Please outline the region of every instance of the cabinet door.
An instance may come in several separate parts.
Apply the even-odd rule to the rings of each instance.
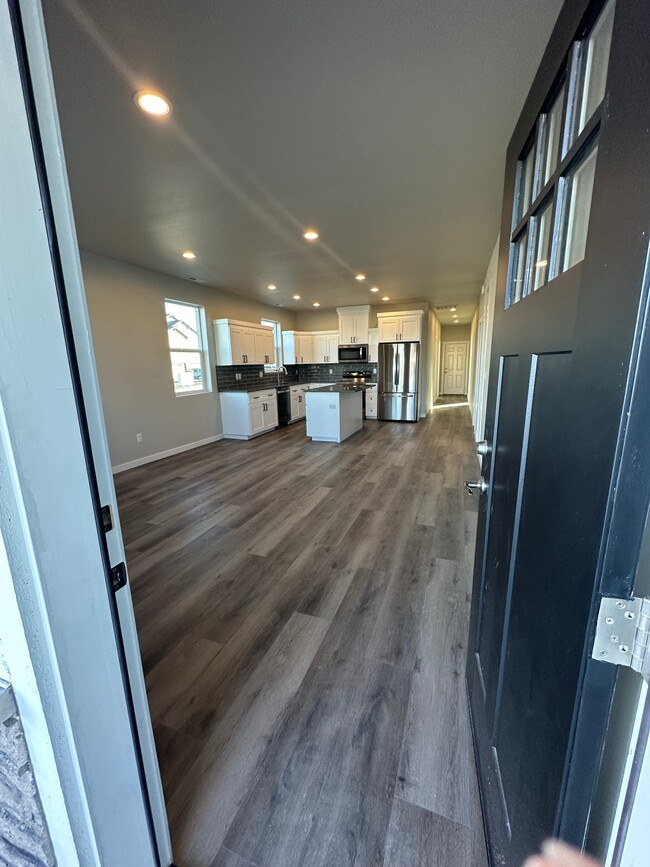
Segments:
[[[409,341],[417,341],[421,340],[421,317],[417,316],[415,317],[403,317],[400,322],[400,327],[399,332],[401,335],[400,340]]]
[[[369,329],[369,361],[376,363],[378,362],[378,352],[379,332],[379,328]]]
[[[338,363],[338,348],[339,338],[338,333],[326,337],[326,363]]]
[[[300,417],[301,404],[299,400],[300,395],[298,393],[294,394],[292,392],[291,399],[291,419],[294,420]]]
[[[339,343],[342,345],[348,345],[356,342],[356,317],[351,314],[339,314]]]
[[[235,365],[245,364],[245,350],[244,329],[238,326],[229,326],[232,354],[231,363]]]
[[[297,350],[298,359],[298,363],[303,364],[312,363],[313,359],[313,341],[310,335],[302,335],[297,338],[298,352]]]
[[[249,405],[249,416],[250,426],[249,435],[253,435],[264,431],[265,427],[265,419],[264,404],[261,398],[259,398]]]
[[[266,408],[264,412],[264,417],[265,429],[274,429],[278,424],[278,419],[277,398],[265,403]]]
[[[295,335],[293,333],[283,332],[283,364],[294,364],[298,363],[297,354],[297,348]]]
[[[313,359],[315,363],[323,363],[327,362],[328,338],[324,335],[315,335],[313,341]]]
[[[275,358],[273,334],[271,331],[261,329],[254,332],[254,339],[255,349],[254,356],[256,364],[271,364],[275,362]]]
[[[368,317],[367,314],[356,314],[354,317],[354,343],[367,344],[369,339]]]
[[[382,318],[379,322],[379,342],[391,342],[399,340],[400,320],[396,318]]]

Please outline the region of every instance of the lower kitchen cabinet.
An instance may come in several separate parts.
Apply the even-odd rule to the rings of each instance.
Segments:
[[[275,389],[267,389],[248,393],[240,392],[220,392],[220,400],[224,437],[235,439],[248,439],[275,429],[278,423],[277,394]]]
[[[375,384],[374,386],[366,390],[365,397],[365,408],[366,418],[371,419],[377,419],[377,387]]]

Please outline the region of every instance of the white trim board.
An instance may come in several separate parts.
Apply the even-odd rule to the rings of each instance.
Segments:
[[[219,434],[201,440],[185,444],[160,452],[156,453],[121,464],[112,467],[113,474],[117,474],[127,470],[141,466],[156,461],[224,439],[224,434]]]

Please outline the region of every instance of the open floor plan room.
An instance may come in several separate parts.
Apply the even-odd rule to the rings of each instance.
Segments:
[[[369,422],[345,447],[308,441],[300,424],[245,443],[227,440],[116,476],[141,647],[177,862],[191,867],[334,865],[486,865],[464,683],[465,654],[477,501],[464,495],[461,481],[477,469],[468,406],[445,406],[442,400],[426,421],[410,426]]]

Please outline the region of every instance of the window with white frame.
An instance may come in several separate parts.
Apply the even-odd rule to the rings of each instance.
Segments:
[[[194,304],[165,299],[165,308],[168,342],[175,395],[183,395],[210,391],[209,361],[207,351],[207,337],[204,308]]]
[[[272,363],[266,364],[263,366],[268,370],[276,370],[282,363],[282,342],[281,323],[277,321],[262,318],[261,321],[262,326],[273,328],[274,342],[274,359]]]

